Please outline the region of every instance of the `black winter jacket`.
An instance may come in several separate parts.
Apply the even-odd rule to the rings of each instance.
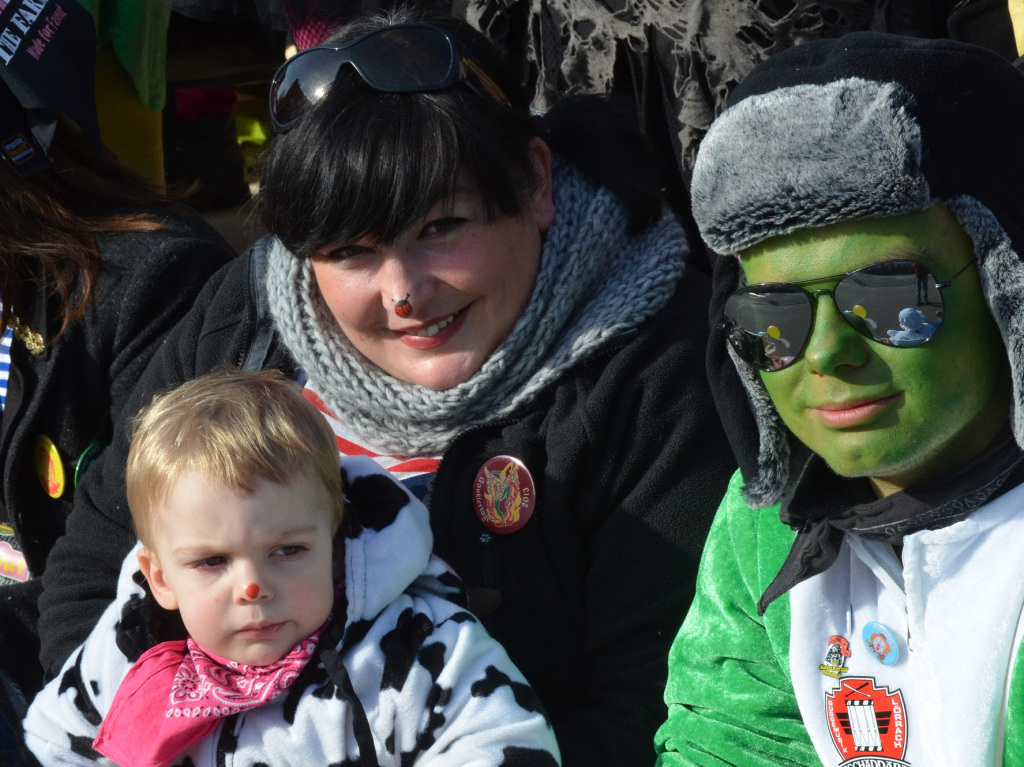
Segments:
[[[75,474],[85,472],[90,444],[96,451],[110,442],[113,422],[157,348],[161,337],[181,319],[208,278],[236,254],[213,229],[197,217],[184,218],[157,213],[165,228],[155,232],[117,234],[98,238],[102,259],[85,314],[70,325],[63,336],[37,356],[18,340],[12,343],[10,376],[5,410],[0,418],[0,460],[3,469],[0,490],[0,523],[12,527],[33,579],[0,589],[0,667],[14,676],[30,696],[43,685],[36,636],[37,601],[47,556],[64,529],[76,497]],[[12,307],[23,323],[46,338],[55,338],[60,322],[56,302],[41,289],[28,288],[20,303]],[[45,491],[34,463],[34,443],[41,434],[57,446],[65,477],[63,492],[55,499]]]
[[[431,488],[429,504],[436,551],[456,569],[477,599],[472,605],[540,695],[555,726],[565,765],[632,767],[653,762],[653,733],[664,717],[662,698],[670,643],[691,599],[701,550],[711,519],[734,465],[712,406],[704,371],[709,286],[704,275],[686,274],[670,304],[635,331],[612,343],[602,354],[575,367],[512,418],[463,432],[444,455]],[[128,442],[122,427],[98,466],[84,481],[67,536],[59,542],[49,562],[42,601],[43,665],[54,675],[114,597],[119,564],[134,541],[122,480]],[[192,311],[170,336],[137,387],[132,408],[179,382],[229,364],[252,369],[273,366],[295,375],[294,364],[274,332],[261,287],[265,241],[210,280]],[[517,534],[488,534],[473,509],[471,486],[484,461],[502,453],[520,458],[534,477],[537,503],[533,517]]]

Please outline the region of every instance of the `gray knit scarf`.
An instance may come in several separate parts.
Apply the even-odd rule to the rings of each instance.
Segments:
[[[683,230],[671,214],[665,213],[659,222],[635,236],[627,235],[627,212],[610,190],[594,187],[572,166],[557,157],[554,166],[555,221],[546,236],[538,276],[529,304],[508,336],[469,380],[443,391],[399,381],[366,359],[344,336],[317,288],[309,259],[297,259],[277,240],[270,246],[267,279],[269,304],[279,335],[320,396],[345,424],[377,448],[405,456],[441,454],[464,429],[503,418],[531,401],[565,371],[597,352],[611,340],[638,326],[667,303],[681,274],[687,246]]]

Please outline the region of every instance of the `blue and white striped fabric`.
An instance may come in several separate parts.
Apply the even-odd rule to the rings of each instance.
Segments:
[[[13,334],[12,329],[7,327],[0,341],[0,412],[2,412],[5,406],[11,361],[11,347]]]

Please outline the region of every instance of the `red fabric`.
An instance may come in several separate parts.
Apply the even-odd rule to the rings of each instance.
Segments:
[[[101,724],[93,748],[122,767],[164,767],[180,754],[213,732],[223,717],[263,705],[282,694],[292,683],[311,658],[320,637],[321,629],[299,644],[283,658],[266,666],[250,666],[223,659],[204,651],[192,639],[164,642],[145,652],[134,664],[117,690],[109,712]]]
[[[292,28],[292,36],[298,50],[303,50],[320,44],[336,30],[321,21],[306,20],[306,23]]]
[[[294,43],[299,51],[318,45],[341,26],[343,22],[330,20],[324,8],[318,3],[303,2],[299,0],[293,0],[284,3],[285,18]]]
[[[307,386],[303,387],[302,395],[323,413],[333,419],[337,420],[339,418],[332,410],[328,408],[319,395]]]
[[[432,473],[436,472],[441,460],[434,458],[414,458],[394,465],[388,469],[392,472],[411,472]]]
[[[180,122],[186,122],[195,120],[208,115],[227,115],[233,113],[237,105],[239,88],[232,86],[227,87],[181,88],[175,89],[176,119]]]
[[[337,447],[342,456],[362,455],[370,457],[380,466],[388,471],[401,482],[425,474],[436,472],[440,464],[440,457],[417,457],[413,458],[392,454],[382,454],[353,440],[355,436],[312,388],[308,380],[302,392],[304,397],[320,410],[330,424],[335,435]]]

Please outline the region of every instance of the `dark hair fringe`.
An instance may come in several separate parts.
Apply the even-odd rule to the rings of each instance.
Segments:
[[[352,241],[368,236],[385,243],[394,239],[399,233],[425,216],[436,203],[452,194],[460,171],[464,168],[477,184],[489,218],[520,213],[523,189],[529,187],[531,170],[526,149],[534,128],[528,114],[510,115],[508,108],[479,104],[479,96],[458,87],[441,93],[381,94],[360,83],[350,88],[336,88],[322,107],[309,114],[287,135],[277,139],[263,171],[258,201],[263,224],[295,254],[305,258],[324,245]],[[503,108],[505,120],[495,120],[493,110]]]

